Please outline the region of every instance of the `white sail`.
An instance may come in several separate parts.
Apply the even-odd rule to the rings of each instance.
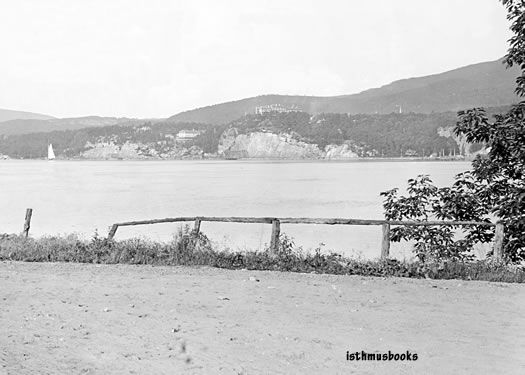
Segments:
[[[52,160],[55,159],[55,155],[53,149],[52,144],[49,144],[48,149],[48,160]]]

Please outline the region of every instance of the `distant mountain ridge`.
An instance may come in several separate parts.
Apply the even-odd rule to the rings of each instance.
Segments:
[[[19,119],[0,122],[0,135],[5,135],[24,134],[55,131],[68,130],[75,130],[90,127],[100,127],[116,125],[134,125],[139,123],[143,123],[147,121],[155,122],[160,120],[137,119],[109,117],[89,116],[84,117],[56,119],[57,118],[47,119]]]
[[[0,122],[19,119],[36,119],[38,120],[53,119],[54,117],[48,115],[36,113],[4,109],[0,109]]]
[[[420,77],[398,80],[384,86],[367,90],[357,94],[326,97],[315,96],[265,95],[212,105],[183,112],[170,117],[166,121],[172,123],[195,123],[219,125],[229,123],[249,114],[253,114],[262,107],[295,110],[315,115],[325,113],[368,114],[453,112],[472,107],[500,107],[519,101],[514,92],[515,78],[520,74],[517,67],[506,69],[500,58],[499,60],[470,65],[442,73]],[[155,123],[166,119],[138,119],[92,116],[61,119],[42,114],[0,109],[0,135],[8,135],[82,129],[80,128],[120,125],[133,125],[147,121]]]
[[[256,107],[274,104],[295,107],[310,114],[329,113],[373,114],[374,113],[383,114],[402,111],[421,113],[456,111],[472,107],[495,107],[514,103],[518,99],[514,92],[515,80],[519,73],[517,67],[506,69],[500,58],[499,60],[470,65],[442,73],[420,77],[400,80],[381,87],[367,90],[357,94],[327,97],[279,95],[266,95],[213,105],[179,113],[169,118],[170,121],[213,123],[227,123],[247,114],[255,112]]]

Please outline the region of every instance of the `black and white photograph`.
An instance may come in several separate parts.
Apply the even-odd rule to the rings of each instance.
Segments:
[[[522,375],[525,369],[525,0],[30,0],[0,0],[0,375],[197,374],[425,374]]]

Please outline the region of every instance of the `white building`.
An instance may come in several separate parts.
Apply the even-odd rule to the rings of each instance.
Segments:
[[[184,141],[185,140],[189,140],[194,138],[200,134],[201,132],[197,130],[193,129],[191,130],[183,129],[177,133],[176,139]]]
[[[272,104],[268,105],[258,106],[255,109],[255,114],[262,114],[270,112],[279,112],[283,113],[294,112],[298,112],[301,110],[296,106],[295,105],[289,106],[284,106],[280,104]]]

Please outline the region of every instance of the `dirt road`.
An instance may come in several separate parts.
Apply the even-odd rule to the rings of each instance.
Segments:
[[[0,374],[270,374],[520,374],[525,368],[525,285],[479,282],[423,280],[221,270],[217,269],[115,265],[49,264],[2,262],[0,268]],[[411,353],[413,361],[348,361],[346,352],[389,353]]]

